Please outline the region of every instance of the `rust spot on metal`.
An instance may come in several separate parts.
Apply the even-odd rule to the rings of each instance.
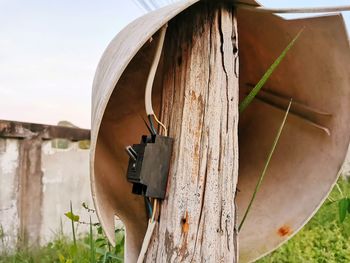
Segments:
[[[283,226],[279,228],[277,232],[279,236],[284,237],[284,236],[288,236],[293,232],[290,226],[286,225],[283,225]]]

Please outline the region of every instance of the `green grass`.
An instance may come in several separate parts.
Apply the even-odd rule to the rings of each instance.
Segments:
[[[77,244],[77,248],[71,240],[66,237],[59,237],[45,246],[40,248],[32,248],[22,249],[17,251],[13,254],[8,254],[6,253],[0,256],[0,262],[3,263],[17,262],[26,263],[31,263],[40,262],[44,263],[55,262],[63,263],[76,262],[89,262],[89,255],[90,251],[85,245],[84,240],[80,240]]]
[[[116,230],[116,236],[117,246],[114,248],[109,246],[105,238],[98,233],[96,233],[92,236],[89,234],[76,240],[76,245],[73,241],[71,237],[63,236],[58,235],[55,240],[40,248],[30,248],[17,250],[15,253],[3,253],[0,257],[0,263],[89,263],[93,262],[100,263],[118,263],[123,262],[124,248],[124,234],[123,230]]]
[[[304,228],[290,240],[276,251],[269,255],[258,261],[258,263],[270,263],[274,262],[278,263],[289,262],[315,262],[319,263],[346,262],[350,262],[350,218],[348,214],[343,223],[340,223],[339,214],[338,202],[334,202],[332,203],[327,200],[316,214]],[[338,183],[343,192],[346,196],[350,197],[350,183],[341,178]],[[330,195],[331,199],[338,200],[342,198],[342,197],[336,187],[335,187]]]
[[[340,222],[339,213],[338,202],[331,202],[327,200],[316,214],[304,228],[289,241],[273,253],[258,261],[258,263],[270,263],[274,262],[283,263],[315,262],[320,263],[329,263],[350,262],[350,216],[348,213],[343,223]],[[43,247],[37,248],[19,250],[11,254],[4,254],[0,255],[0,263],[47,263],[51,262],[64,263],[85,263],[96,262],[100,263],[109,262],[109,263],[122,262],[124,250],[124,230],[116,230],[117,248],[111,248],[106,240],[100,227],[94,227],[93,236],[89,234],[83,237],[77,238],[76,247],[71,237],[58,235],[55,240]],[[344,197],[350,197],[350,183],[341,178],[338,182]],[[330,195],[330,200],[340,200],[342,197],[336,186]]]

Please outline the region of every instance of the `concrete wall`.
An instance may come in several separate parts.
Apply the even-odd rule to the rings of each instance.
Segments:
[[[11,250],[18,246],[37,245],[46,243],[62,232],[71,236],[71,225],[69,219],[63,215],[70,210],[70,201],[72,201],[74,213],[81,216],[81,221],[88,222],[90,214],[81,205],[84,201],[89,207],[93,207],[91,196],[89,178],[89,153],[87,140],[90,136],[90,131],[71,127],[64,127],[12,122],[0,120],[0,250]],[[77,233],[82,233],[88,230],[87,225],[80,225]],[[91,214],[93,222],[97,222],[96,216]]]
[[[93,207],[90,190],[89,173],[89,150],[84,150],[79,148],[77,143],[69,143],[68,149],[63,149],[53,148],[51,141],[46,141],[41,144],[41,182],[33,187],[34,191],[41,192],[41,200],[38,202],[32,199],[31,195],[21,196],[21,181],[19,171],[21,141],[14,139],[4,139],[0,138],[0,223],[3,234],[2,236],[3,244],[0,240],[0,247],[7,249],[12,249],[22,243],[21,230],[21,225],[25,222],[30,229],[27,237],[29,244],[46,243],[63,231],[67,235],[71,235],[71,225],[69,219],[63,215],[70,210],[70,201],[72,201],[74,213],[80,215],[82,221],[89,222],[89,213],[81,206],[84,201],[89,207]],[[23,199],[29,200],[31,204],[31,211],[27,212],[25,207],[23,207]],[[80,225],[78,229],[78,233],[83,233],[89,230],[86,225]],[[29,219],[23,217],[34,216],[38,220],[35,222]],[[92,213],[92,221],[97,222],[96,216]]]
[[[89,213],[81,206],[84,201],[89,207],[94,208],[91,197],[89,171],[89,150],[83,150],[79,148],[77,143],[70,143],[69,148],[65,150],[52,148],[50,142],[43,143],[42,160],[42,166],[43,176],[42,181],[43,185],[42,189],[43,193],[42,214],[43,216],[40,233],[40,243],[42,244],[47,242],[53,238],[57,232],[62,230],[68,236],[71,232],[71,222],[63,215],[70,210],[70,202],[72,200],[73,212],[79,215],[84,222],[89,222]],[[89,230],[85,224],[79,226],[79,233]],[[97,222],[96,216],[92,214],[92,218],[93,222]],[[61,229],[61,220],[63,229]]]
[[[16,170],[17,170],[19,156],[18,147],[18,141],[13,139],[9,139],[5,140],[0,138],[0,235],[1,239],[0,248],[8,245],[11,249],[16,244],[17,240],[18,233],[19,227],[19,218],[17,202],[19,193],[18,192],[18,179]]]

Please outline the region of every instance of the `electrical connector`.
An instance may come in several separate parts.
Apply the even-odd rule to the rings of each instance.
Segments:
[[[147,136],[143,135],[140,144],[136,144],[126,147],[126,151],[129,156],[129,163],[127,173],[127,180],[133,184],[132,192],[135,194],[142,195],[153,198],[164,199],[166,191],[167,181],[169,171],[173,142],[173,138],[157,135]]]

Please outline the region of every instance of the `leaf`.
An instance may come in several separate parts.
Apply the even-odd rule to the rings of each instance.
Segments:
[[[90,261],[91,263],[95,263],[96,262],[95,253],[95,248],[93,238],[93,232],[92,228],[91,215],[90,217],[90,231],[89,235],[90,251]]]
[[[60,263],[65,263],[65,261],[66,261],[64,256],[60,253],[58,256]]]
[[[348,200],[348,207],[347,210],[349,214],[350,212],[350,198],[346,199]]]
[[[339,201],[339,219],[341,223],[345,220],[346,214],[348,210],[349,202],[347,198],[344,198]]]
[[[97,245],[99,246],[97,247],[101,248],[105,248],[106,247],[106,243],[101,243]]]
[[[95,240],[96,244],[98,242],[103,242],[107,241],[103,238],[99,238]]]
[[[95,248],[95,253],[99,255],[104,255],[106,252],[106,250],[102,248],[98,247]]]
[[[244,100],[240,103],[239,108],[239,112],[242,113],[249,105],[253,100],[270,77],[274,71],[279,65],[282,61],[288,52],[293,46],[300,35],[303,31],[303,29],[299,31],[299,32],[292,40],[283,51],[280,55],[274,62],[255,86]]]
[[[246,219],[252,205],[256,197],[256,195],[259,190],[266,173],[270,162],[274,152],[279,140],[281,134],[286,122],[290,109],[292,103],[291,99],[290,102],[286,111],[282,122],[279,128],[276,136],[273,143],[267,159],[263,170],[256,185],[255,189],[252,196],[247,208],[245,212],[242,220],[238,228],[238,232],[240,231]]]
[[[108,253],[108,257],[113,258],[111,259],[116,259],[121,261],[124,259],[122,257],[118,257],[118,256],[111,254],[113,253]]]
[[[75,222],[79,222],[79,218],[80,219],[79,215],[75,215],[71,212],[66,212],[68,213],[63,214],[71,220]]]
[[[102,263],[106,263],[107,261],[108,256],[108,252],[105,252]]]
[[[102,234],[103,232],[103,230],[101,226],[98,226],[97,229],[98,234]]]
[[[116,234],[120,232],[124,232],[124,229],[122,228],[119,228],[115,229],[115,232]]]
[[[123,235],[120,240],[116,240],[115,253],[115,254],[119,256],[119,255],[123,255],[124,250],[125,236]]]

